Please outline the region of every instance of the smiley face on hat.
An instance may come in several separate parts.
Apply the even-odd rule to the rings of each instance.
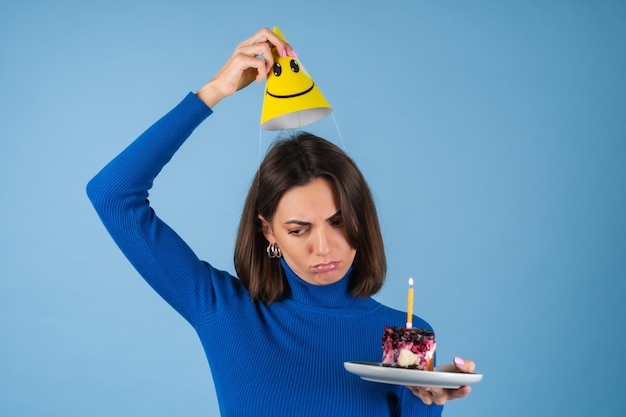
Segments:
[[[275,63],[267,78],[261,120],[261,128],[268,130],[280,130],[297,128],[314,122],[328,115],[332,109],[300,61],[292,57],[281,57],[273,50]],[[285,41],[284,37],[276,26],[272,31]]]

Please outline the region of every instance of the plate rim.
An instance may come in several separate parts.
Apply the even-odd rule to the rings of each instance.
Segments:
[[[413,369],[385,367],[379,362],[357,361],[346,361],[343,366],[347,371],[358,376],[367,381],[399,385],[424,386],[443,388],[458,388],[464,385],[468,385],[481,382],[483,375],[479,373],[466,373],[441,370],[437,371],[438,367],[433,371],[426,371]],[[364,370],[372,370],[379,373],[374,375],[370,372],[361,372]],[[428,383],[424,383],[423,377],[426,377]],[[383,375],[391,371],[392,375]],[[419,375],[419,379],[411,378]]]

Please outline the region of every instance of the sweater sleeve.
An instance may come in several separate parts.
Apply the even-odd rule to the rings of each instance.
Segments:
[[[183,240],[166,224],[157,217],[148,200],[148,192],[155,178],[189,136],[213,111],[193,94],[189,93],[179,104],[148,129],[100,171],[87,185],[87,194],[106,228],[116,243],[142,277],[176,310],[193,325],[207,318],[214,310],[219,297],[215,293],[214,281],[221,278],[237,280],[226,273],[218,271],[199,259]],[[221,285],[234,291],[234,285]]]

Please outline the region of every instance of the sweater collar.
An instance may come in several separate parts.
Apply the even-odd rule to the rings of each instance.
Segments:
[[[287,298],[295,301],[304,304],[320,307],[332,308],[344,306],[348,304],[354,303],[355,299],[348,290],[352,265],[346,273],[339,281],[326,285],[316,285],[308,283],[299,277],[289,266],[282,257],[280,261],[286,276],[290,289]]]

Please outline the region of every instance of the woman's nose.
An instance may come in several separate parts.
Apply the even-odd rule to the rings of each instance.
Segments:
[[[322,229],[320,229],[317,234],[315,244],[315,250],[317,255],[326,255],[330,252],[329,239],[328,232]]]

